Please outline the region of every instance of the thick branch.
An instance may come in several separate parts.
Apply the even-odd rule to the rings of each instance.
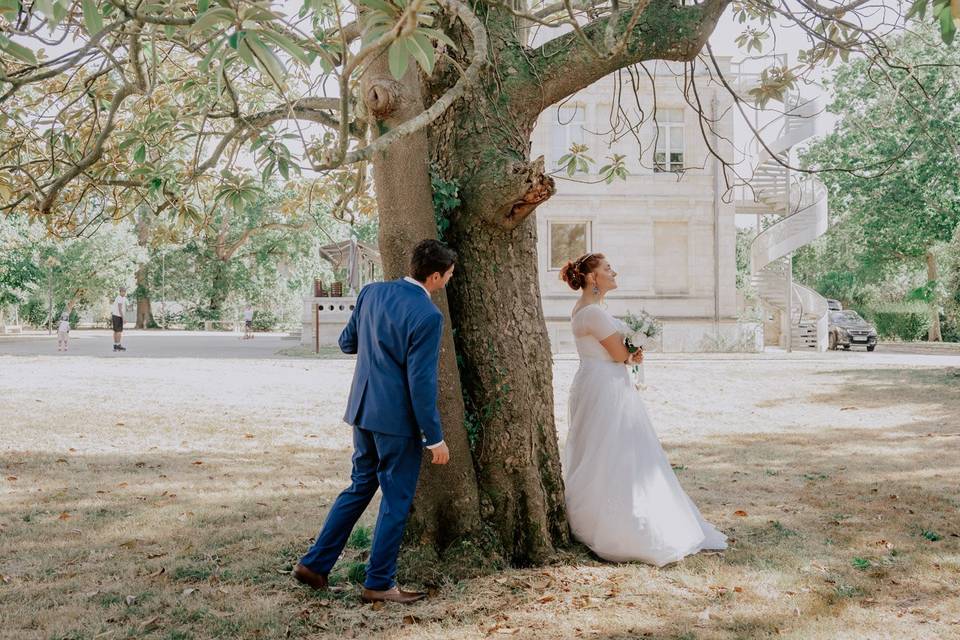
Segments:
[[[698,5],[680,6],[673,0],[652,0],[638,20],[628,11],[591,22],[582,28],[584,36],[591,41],[593,47],[588,47],[576,33],[567,33],[547,42],[537,50],[538,57],[533,63],[542,82],[542,104],[532,106],[538,113],[547,107],[584,88],[617,70],[650,59],[685,61],[693,59],[700,51],[713,31],[721,15],[731,0],[708,0]],[[614,38],[625,41],[626,45],[602,57],[591,55],[590,48],[602,49],[607,30],[612,25]],[[520,104],[529,103],[529,96],[512,96]],[[529,94],[529,87],[517,87],[510,91],[524,91]]]
[[[440,4],[444,6],[463,22],[470,31],[474,48],[470,64],[466,71],[452,88],[444,94],[428,109],[378,138],[363,148],[347,153],[341,161],[332,160],[313,166],[314,170],[322,171],[357,162],[371,159],[374,154],[384,149],[397,140],[427,126],[441,115],[457,100],[464,95],[468,88],[478,82],[482,68],[487,63],[487,34],[484,25],[470,9],[461,0],[440,0]]]

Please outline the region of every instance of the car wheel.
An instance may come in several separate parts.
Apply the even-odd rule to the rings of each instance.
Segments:
[[[867,347],[867,351],[869,352],[873,352],[875,349],[876,345],[868,345]]]
[[[835,333],[830,333],[829,338],[829,350],[835,351],[837,348],[837,338]]]

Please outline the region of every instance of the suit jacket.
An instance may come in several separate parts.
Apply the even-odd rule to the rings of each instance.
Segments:
[[[439,353],[444,317],[423,289],[400,278],[395,281],[370,284],[361,290],[353,312],[339,339],[339,346],[344,353],[359,355],[344,419],[349,424],[385,434],[422,438],[428,446],[444,440],[437,403]]]

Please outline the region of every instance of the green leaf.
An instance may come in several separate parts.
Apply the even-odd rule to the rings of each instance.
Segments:
[[[244,43],[249,47],[262,71],[279,86],[285,86],[286,70],[283,64],[269,48],[265,46],[261,40],[254,34],[248,33],[244,39]]]
[[[263,36],[273,42],[282,49],[295,58],[307,65],[311,62],[309,54],[300,46],[287,36],[278,33],[270,30],[265,30],[258,32]]]
[[[98,34],[103,28],[103,22],[99,7],[94,0],[82,0],[82,10],[84,23],[90,35]]]
[[[235,12],[231,9],[220,7],[204,13],[199,17],[191,28],[191,31],[198,32],[211,28],[222,22],[234,22],[237,16]]]
[[[198,0],[197,7],[197,11],[198,15],[206,12],[209,7],[209,0]]]
[[[359,3],[368,7],[387,14],[387,15],[394,16],[399,13],[398,8],[382,0],[359,0]]]
[[[238,49],[239,43],[241,37],[244,32],[240,31],[234,31],[228,38],[228,42],[231,48]]]
[[[19,10],[19,0],[0,0],[0,15],[1,15],[12,21],[16,18]]]
[[[146,150],[145,145],[141,144],[137,149],[134,155],[134,160],[138,163],[144,163],[146,159]]]
[[[915,16],[922,20],[925,16],[926,8],[929,0],[915,0],[905,18],[909,19]]]
[[[5,51],[14,57],[22,61],[32,65],[38,64],[36,58],[32,50],[10,40],[5,36],[0,35],[0,50]]]
[[[454,41],[442,31],[438,29],[424,27],[417,29],[417,33],[422,33],[432,39],[442,42],[455,51],[458,48]]]
[[[945,4],[941,9],[939,15],[940,28],[943,41],[948,45],[952,44],[956,31],[956,26],[953,21],[951,13],[951,9],[949,4]]]
[[[418,34],[414,33],[409,37],[403,39],[407,51],[415,58],[417,62],[428,76],[432,73],[434,62],[434,50],[428,38],[421,34],[418,41]]]
[[[406,48],[400,40],[396,40],[390,44],[388,52],[388,62],[391,73],[396,80],[401,80],[406,72],[409,62],[409,56]]]
[[[228,40],[228,38],[222,38],[213,44],[208,52],[201,61],[198,66],[201,71],[207,71],[211,62],[224,42]]]

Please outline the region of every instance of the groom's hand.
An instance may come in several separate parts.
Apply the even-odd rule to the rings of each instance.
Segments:
[[[630,355],[630,359],[631,363],[635,364],[639,364],[643,362],[644,357],[644,353],[642,348],[637,350],[637,351]]]
[[[438,446],[431,449],[430,450],[432,454],[432,464],[443,465],[448,464],[450,455],[449,450],[446,444],[443,443]]]

